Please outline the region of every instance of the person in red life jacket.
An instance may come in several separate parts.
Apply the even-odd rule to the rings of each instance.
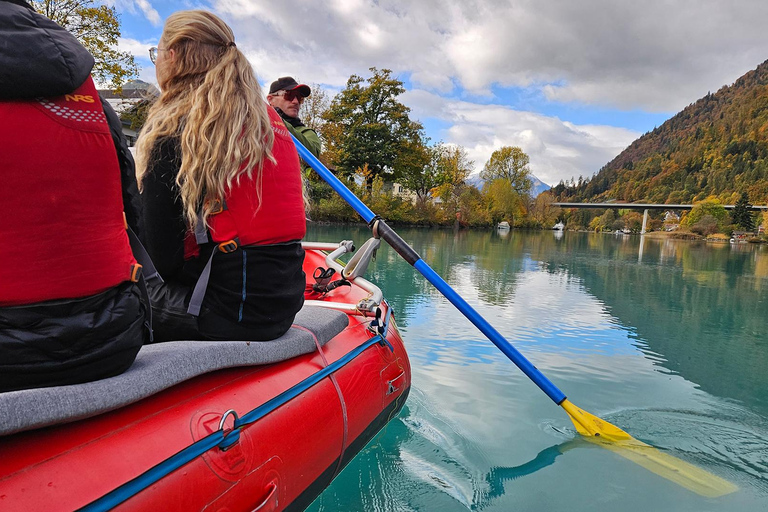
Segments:
[[[305,277],[302,269],[304,253],[300,243],[306,231],[299,158],[294,145],[279,115],[264,102],[259,84],[245,55],[237,48],[232,31],[222,20],[208,12],[196,10],[175,12],[167,20],[157,48],[150,49],[162,93],[149,112],[136,148],[137,172],[143,200],[146,232],[143,240],[164,282],[149,280],[156,342],[175,339],[273,340],[286,332],[303,304]]]
[[[0,179],[4,192],[0,210],[0,392],[36,387],[72,384],[110,377],[130,367],[143,343],[149,339],[148,316],[150,311],[136,282],[140,268],[133,257],[125,224],[140,232],[141,208],[132,161],[116,114],[98,95],[90,73],[95,60],[71,34],[20,0],[0,0]]]

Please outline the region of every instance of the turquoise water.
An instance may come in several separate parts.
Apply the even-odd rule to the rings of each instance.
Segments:
[[[399,229],[400,235],[482,315],[580,407],[616,425],[641,440],[738,485],[739,491],[719,498],[707,499],[656,475],[622,457],[580,439],[567,416],[389,247],[384,247],[367,273],[392,304],[414,368],[412,390],[404,410],[355,458],[308,510],[317,511],[513,511],[768,511],[768,247],[748,244],[726,245],[581,233],[468,231]],[[365,228],[311,226],[307,239],[323,241],[355,240],[359,247],[370,235]]]

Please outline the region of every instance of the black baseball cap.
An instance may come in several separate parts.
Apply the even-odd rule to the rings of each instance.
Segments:
[[[304,84],[299,84],[293,77],[287,76],[285,77],[281,77],[272,83],[269,90],[270,95],[282,90],[294,90],[298,89],[298,91],[303,97],[307,97],[310,95],[311,91],[310,87]]]

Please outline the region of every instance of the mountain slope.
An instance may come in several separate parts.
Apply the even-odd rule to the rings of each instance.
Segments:
[[[639,138],[588,181],[580,186],[557,185],[552,190],[560,200],[581,201],[618,200],[632,202],[687,203],[715,195],[724,203],[734,204],[741,192],[748,192],[752,204],[768,203],[768,60],[740,78],[732,86],[725,86],[714,94],[709,94],[689,106],[657,128]]]

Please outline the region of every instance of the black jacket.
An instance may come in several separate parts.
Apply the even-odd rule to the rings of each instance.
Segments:
[[[295,315],[303,305],[306,281],[303,269],[304,253],[299,241],[275,245],[242,247],[228,255],[217,251],[212,261],[211,274],[200,315],[197,319],[197,334],[191,334],[182,327],[190,322],[177,319],[176,311],[185,312],[193,289],[215,245],[211,243],[202,245],[199,257],[184,261],[184,240],[187,229],[178,187],[176,181],[181,161],[181,154],[178,138],[164,138],[158,142],[153,158],[144,176],[142,197],[146,228],[143,242],[165,284],[159,288],[152,286],[152,299],[157,329],[157,339],[164,341],[192,337],[203,339],[231,339],[265,341],[277,338],[289,330]],[[169,324],[174,332],[166,333]]]
[[[0,392],[27,387],[58,385],[86,381],[118,374],[130,366],[148,333],[144,323],[148,306],[142,301],[136,283],[126,282],[97,295],[75,299],[67,298],[30,305],[0,308]],[[93,57],[70,33],[17,0],[0,0],[0,101],[5,101],[58,96],[72,92],[88,78],[94,63]],[[102,101],[120,164],[124,207],[129,224],[136,231],[141,231],[141,205],[136,184],[133,160],[127,148],[118,117],[106,102]],[[0,244],[0,251],[13,249],[13,241],[2,240]],[[30,201],[34,200],[34,190],[7,192],[30,194]],[[0,173],[15,171],[11,169],[0,169]],[[42,140],[41,151],[48,147]]]

